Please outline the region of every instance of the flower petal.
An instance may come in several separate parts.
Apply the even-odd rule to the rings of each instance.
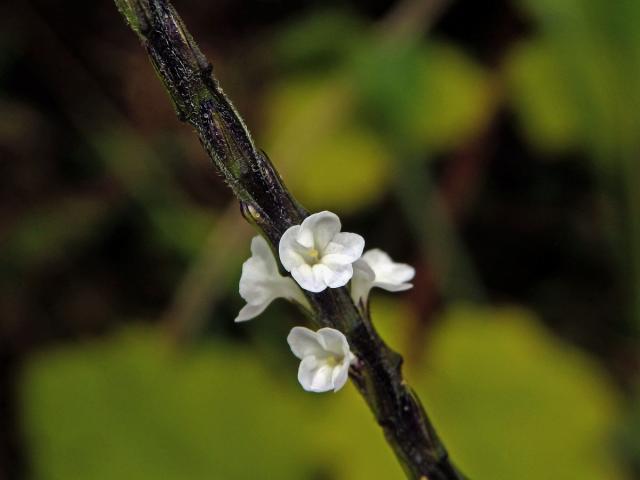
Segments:
[[[341,223],[339,217],[335,214],[328,211],[323,211],[311,215],[305,218],[297,235],[297,241],[306,248],[314,248],[322,252],[328,244],[341,229]]]
[[[300,286],[302,288],[308,291],[316,293],[320,292],[326,289],[327,285],[324,279],[324,269],[318,267],[321,265],[314,265],[313,267],[307,264],[303,264],[291,270],[291,275]]]
[[[324,356],[324,350],[319,342],[317,333],[305,327],[297,327],[292,328],[287,338],[287,341],[292,351],[296,357],[303,359],[308,356]]]
[[[401,263],[397,263],[392,260],[387,253],[379,249],[373,249],[366,252],[362,257],[376,274],[375,283],[388,284],[400,284],[410,281],[415,275],[415,269],[409,265]]]
[[[375,279],[375,273],[364,259],[362,257],[353,264],[353,276],[351,280],[350,290],[352,301],[353,299],[354,304],[358,305],[361,299],[366,304],[369,292],[373,286],[373,283]]]
[[[359,259],[361,257],[365,244],[364,238],[358,234],[346,232],[342,232],[336,234],[323,251],[323,262],[352,263]]]
[[[243,263],[241,276],[239,284],[239,292],[241,296],[247,303],[258,304],[271,301],[274,297],[272,287],[273,282],[281,278],[279,273],[269,273],[268,268],[263,259],[252,256]]]
[[[379,283],[398,284],[405,283],[413,279],[415,275],[415,269],[408,264],[393,263],[378,274],[376,276],[376,282]]]
[[[273,253],[268,243],[262,236],[258,235],[253,237],[251,243],[251,248],[252,257],[261,259],[267,272],[273,274],[278,274],[278,267]]]
[[[326,352],[342,358],[346,358],[348,363],[350,350],[347,338],[343,333],[336,329],[325,327],[317,331],[318,342]]]
[[[308,310],[311,310],[311,306],[297,283],[291,277],[281,277],[274,289],[275,298],[285,298],[291,301],[294,301],[298,303]]]
[[[408,290],[413,288],[413,284],[409,283],[394,284],[390,283],[379,282],[375,282],[372,286],[391,292],[399,292]]]
[[[347,358],[344,363],[339,366],[334,367],[332,377],[333,391],[338,392],[346,383],[348,379],[349,367],[349,362]]]
[[[238,316],[233,321],[237,323],[246,321],[254,318],[261,314],[268,306],[272,302],[270,301],[255,305],[251,304],[247,304],[239,311]]]
[[[309,357],[304,357],[300,363],[297,376],[300,383],[304,390],[311,391],[312,386],[315,373],[319,367],[319,361],[313,356],[307,356]]]
[[[333,389],[333,368],[326,364],[316,359],[316,357],[310,356],[304,358],[300,364],[298,372],[298,380],[302,386],[307,391],[319,393],[329,391]]]
[[[358,261],[354,263],[354,277],[351,284],[351,296],[354,303],[358,304],[361,300],[366,302],[370,289],[374,287],[378,287],[388,291],[395,292],[403,291],[412,288],[412,284],[408,283],[415,275],[415,269],[407,264],[393,262],[389,255],[380,249],[371,249],[363,254]],[[373,279],[370,277],[373,273]]]
[[[240,295],[248,303],[239,313],[235,320],[236,322],[249,320],[262,313],[275,298],[284,298],[296,301],[304,307],[311,309],[309,304],[301,290],[291,278],[282,276],[279,271],[276,260],[270,247],[266,240],[260,236],[252,238],[251,247],[252,256],[243,263],[239,287]]]
[[[300,225],[295,225],[286,230],[280,239],[279,244],[278,253],[282,264],[285,269],[290,272],[293,269],[305,263],[305,259],[299,252],[299,246],[296,238],[301,227]]]
[[[314,268],[322,269],[323,278],[328,287],[333,288],[341,287],[347,284],[353,275],[353,268],[351,264],[344,265],[316,265]]]

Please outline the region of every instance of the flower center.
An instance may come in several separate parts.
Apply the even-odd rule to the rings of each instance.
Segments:
[[[314,263],[318,263],[320,255],[320,253],[317,249],[313,248],[311,248],[310,250],[309,248],[308,254],[311,258]]]
[[[342,362],[342,357],[338,357],[334,355],[329,355],[325,360],[327,365],[332,368],[337,366],[338,365]]]

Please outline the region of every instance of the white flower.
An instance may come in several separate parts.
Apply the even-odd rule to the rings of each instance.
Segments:
[[[265,239],[259,235],[252,239],[251,250],[252,256],[244,262],[239,287],[240,296],[248,303],[240,311],[234,322],[242,322],[253,318],[261,314],[275,298],[284,298],[295,301],[310,309],[308,302],[301,290],[291,278],[282,276],[279,272],[275,257]]]
[[[364,246],[364,239],[358,234],[341,232],[341,222],[336,214],[326,211],[309,215],[301,224],[289,228],[282,236],[279,243],[279,255],[283,266],[293,277],[303,289],[313,292],[320,292],[328,288],[334,288],[341,287],[348,283],[353,275],[353,269],[352,265],[362,254]]]
[[[332,390],[336,392],[343,387],[348,378],[349,367],[355,356],[351,353],[346,337],[340,331],[330,328],[322,328],[316,332],[304,327],[294,327],[288,336],[287,340],[293,353],[301,360],[298,372],[298,379],[303,388],[307,391],[316,392],[324,392]]]
[[[373,249],[364,253],[360,259],[354,263],[354,275],[351,284],[351,295],[356,306],[361,300],[366,304],[369,292],[374,287],[378,287],[388,291],[395,292],[407,290],[413,286],[409,281],[413,279],[415,272],[414,268],[407,264],[397,263],[393,262],[389,255],[379,249]]]

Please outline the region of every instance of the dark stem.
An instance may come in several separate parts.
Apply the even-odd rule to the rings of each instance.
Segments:
[[[203,146],[224,178],[240,201],[242,214],[260,229],[273,246],[277,246],[282,233],[290,226],[301,223],[307,213],[289,193],[267,156],[256,148],[243,121],[212,75],[212,67],[199,49],[174,8],[168,0],[115,0],[116,5],[145,48],[156,71],[173,101],[179,119],[194,127]],[[416,395],[404,381],[401,371],[402,357],[388,347],[378,335],[364,310],[355,307],[346,288],[326,290],[318,294],[306,293],[314,311],[314,321],[317,325],[334,327],[344,332],[358,361],[350,370],[351,378],[366,401],[409,478],[436,480],[455,480],[464,478],[451,463],[444,446],[437,435]]]

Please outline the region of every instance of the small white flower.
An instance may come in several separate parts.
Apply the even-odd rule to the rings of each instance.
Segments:
[[[282,236],[279,243],[279,255],[283,266],[293,277],[303,289],[313,292],[320,292],[328,288],[334,288],[341,287],[347,284],[353,275],[353,269],[352,265],[362,254],[364,246],[364,239],[359,235],[352,233],[341,232],[341,222],[336,214],[326,211],[309,215],[301,224],[289,228]]]
[[[374,287],[378,287],[388,291],[395,292],[403,291],[412,288],[412,284],[407,282],[413,279],[415,272],[414,268],[406,264],[393,262],[389,255],[379,249],[373,249],[364,253],[360,259],[354,263],[354,275],[351,284],[351,295],[356,306],[361,300],[366,304],[369,292]]]
[[[239,287],[240,296],[248,303],[240,311],[234,322],[241,322],[254,318],[263,312],[271,302],[277,298],[284,298],[295,301],[310,309],[309,303],[300,289],[290,277],[284,277],[279,273],[276,260],[266,240],[260,236],[252,238],[251,249],[252,256],[244,262]]]
[[[304,327],[294,327],[288,336],[287,340],[293,353],[301,360],[298,372],[298,379],[303,388],[307,391],[316,392],[324,392],[332,390],[336,392],[342,388],[348,379],[349,366],[356,357],[351,353],[346,336],[334,328],[322,328],[316,332]]]

